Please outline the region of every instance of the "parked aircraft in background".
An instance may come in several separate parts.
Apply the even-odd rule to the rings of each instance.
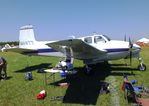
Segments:
[[[5,44],[5,46],[1,48],[2,53],[5,49],[11,48],[12,47],[8,44]]]
[[[20,28],[19,47],[17,48],[10,48],[5,50],[10,51],[18,52],[24,54],[36,55],[53,56],[62,57],[66,57],[66,59],[71,61],[72,63],[73,58],[78,59],[83,61],[86,66],[86,68],[89,72],[91,65],[99,63],[104,61],[121,59],[125,59],[130,58],[130,62],[131,60],[131,58],[137,58],[140,60],[139,54],[141,49],[140,46],[137,45],[132,43],[130,39],[129,42],[126,41],[112,40],[108,37],[106,35],[102,35],[94,34],[90,36],[88,36],[77,38],[68,39],[64,40],[50,41],[37,41],[35,40],[33,27],[32,25],[28,25]],[[139,66],[138,65],[139,70],[146,70],[146,65],[142,63],[144,62],[141,59]]]

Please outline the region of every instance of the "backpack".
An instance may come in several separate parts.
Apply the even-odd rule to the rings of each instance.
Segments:
[[[33,80],[32,76],[32,72],[26,72],[25,75],[25,80]]]

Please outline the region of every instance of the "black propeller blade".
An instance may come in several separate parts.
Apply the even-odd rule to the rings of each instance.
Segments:
[[[126,39],[126,34],[124,37],[124,41],[126,42],[127,38]]]
[[[129,51],[130,61],[130,65],[132,65],[132,52],[133,44],[129,36]]]

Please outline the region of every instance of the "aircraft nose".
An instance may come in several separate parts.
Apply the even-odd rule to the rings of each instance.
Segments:
[[[135,44],[133,44],[133,49],[141,49],[141,47],[139,45]]]

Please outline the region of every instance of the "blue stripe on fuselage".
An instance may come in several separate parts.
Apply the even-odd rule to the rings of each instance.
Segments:
[[[38,49],[38,53],[51,52],[59,52],[53,49]]]
[[[24,54],[29,54],[32,53],[30,54],[35,53],[44,53],[55,52],[59,52],[53,49],[49,48],[50,49],[41,49],[30,51],[25,51]]]
[[[129,51],[129,48],[118,48],[116,49],[106,49],[108,53],[113,52],[120,52]]]

